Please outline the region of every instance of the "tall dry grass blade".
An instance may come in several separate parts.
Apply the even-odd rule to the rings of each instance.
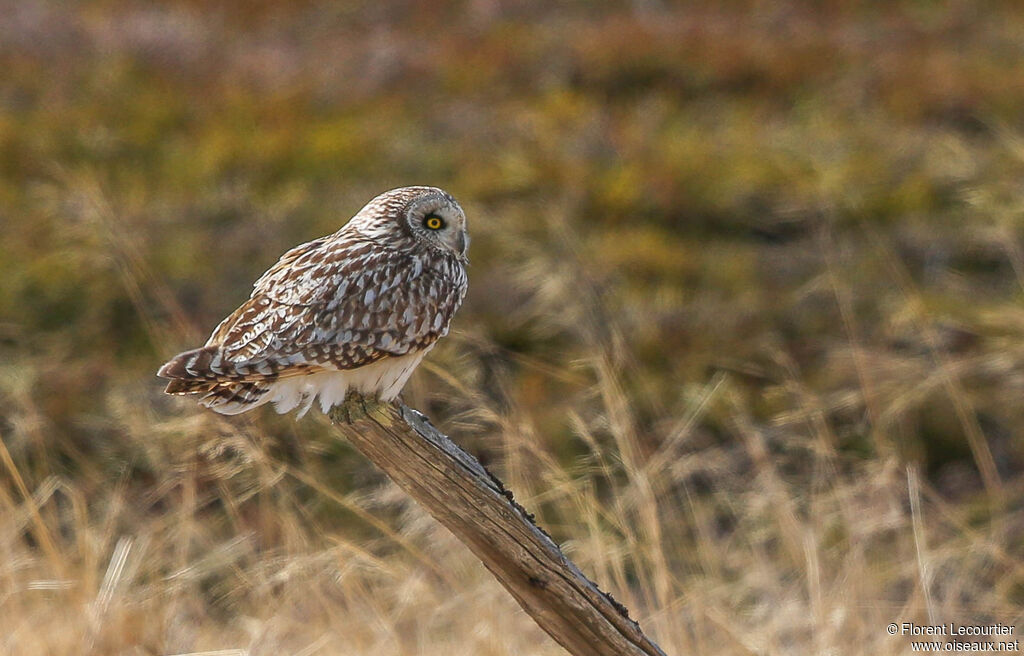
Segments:
[[[939,624],[932,597],[932,575],[920,499],[920,487],[918,477],[917,467],[913,465],[907,465],[906,472],[908,491],[911,513],[912,526],[919,578],[919,582],[924,597],[930,626]]]
[[[121,585],[126,563],[134,542],[131,537],[121,537],[116,544],[99,590],[95,599],[90,606],[89,611],[90,624],[94,633],[99,631],[104,616],[119,585]]]
[[[965,391],[958,378],[953,373],[956,369],[942,348],[933,324],[927,317],[922,295],[905,266],[886,241],[876,231],[868,229],[876,244],[888,255],[886,260],[905,297],[912,307],[916,322],[931,356],[935,359],[939,376],[965,434],[966,439],[986,490],[998,510],[1006,503],[1006,494],[990,447]]]
[[[655,481],[660,481],[664,472],[677,456],[676,451],[682,442],[690,433],[707,411],[712,400],[727,386],[729,379],[729,373],[719,370],[702,389],[696,401],[689,406],[681,418],[669,431],[665,438],[648,458],[644,465],[644,475]]]
[[[892,441],[883,433],[883,424],[879,421],[880,413],[875,382],[864,355],[859,325],[853,307],[849,286],[841,280],[836,269],[835,260],[839,252],[833,241],[831,233],[826,226],[819,237],[825,257],[826,266],[829,282],[836,302],[851,351],[856,372],[863,396],[863,400],[871,428],[870,433],[878,454],[884,457],[892,452]]]
[[[63,559],[43,519],[33,495],[29,491],[4,441],[2,433],[0,435],[0,459],[8,471],[29,511],[33,525],[33,536],[41,545],[57,577],[62,579],[66,577]]]
[[[115,263],[125,292],[130,300],[154,347],[159,349],[162,345],[173,343],[175,337],[195,341],[202,333],[195,326],[189,312],[184,309],[162,276],[155,273],[122,225],[117,208],[94,173],[77,172],[73,174],[62,172],[62,181],[73,194],[77,194],[85,201],[82,205],[82,217],[99,230],[101,242],[108,248]],[[156,318],[147,301],[147,293],[152,295],[171,321],[171,328]]]

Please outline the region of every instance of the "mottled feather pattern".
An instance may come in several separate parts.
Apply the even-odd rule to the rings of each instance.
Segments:
[[[417,211],[447,212],[464,223],[462,211],[451,197],[437,189],[420,187],[397,190],[376,198],[339,231],[291,249],[257,280],[250,298],[218,325],[204,347],[180,354],[161,368],[159,375],[172,379],[165,391],[180,394],[201,394],[200,402],[221,412],[239,412],[266,401],[276,384],[281,390],[297,386],[294,380],[283,386],[281,379],[331,372],[357,371],[396,358],[395,371],[377,366],[367,382],[361,377],[350,377],[361,389],[378,384],[387,395],[396,394],[423,354],[448,332],[450,321],[464,298],[467,286],[465,254],[417,234]],[[276,402],[279,409],[291,405],[291,398]]]

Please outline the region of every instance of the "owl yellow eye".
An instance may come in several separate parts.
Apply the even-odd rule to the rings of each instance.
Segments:
[[[441,229],[444,225],[444,221],[439,217],[435,215],[428,215],[424,220],[424,225],[428,228],[432,230],[437,230]]]

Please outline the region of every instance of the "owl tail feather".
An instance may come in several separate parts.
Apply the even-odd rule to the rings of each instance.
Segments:
[[[220,345],[212,345],[186,351],[177,355],[163,365],[156,374],[160,377],[172,379],[172,384],[178,380],[187,383],[203,384],[225,376],[223,361]],[[196,390],[184,389],[180,391],[171,391],[169,384],[167,393],[189,393]]]
[[[253,381],[249,382],[231,382],[217,383],[199,398],[199,403],[221,414],[231,415],[238,414],[262,405],[271,399],[269,393],[274,385],[273,381]]]
[[[165,393],[179,395],[199,395],[199,403],[222,414],[237,414],[258,406],[269,400],[267,394],[273,387],[273,376],[240,371],[237,363],[225,361],[219,345],[209,345],[178,354],[159,369],[157,376],[170,379],[165,389]],[[244,375],[259,376],[255,379],[242,380]]]

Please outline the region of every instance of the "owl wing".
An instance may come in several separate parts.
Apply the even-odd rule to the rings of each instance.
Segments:
[[[465,292],[465,278],[460,267],[450,267],[446,272],[426,266],[429,254],[394,251],[364,239],[328,237],[303,244],[285,253],[255,284],[251,297],[215,329],[206,347],[217,347],[220,357],[210,356],[223,370],[235,369],[235,377],[276,376],[307,372],[312,368],[354,369],[391,355],[400,355],[425,348],[447,333],[451,318],[460,305]]]

